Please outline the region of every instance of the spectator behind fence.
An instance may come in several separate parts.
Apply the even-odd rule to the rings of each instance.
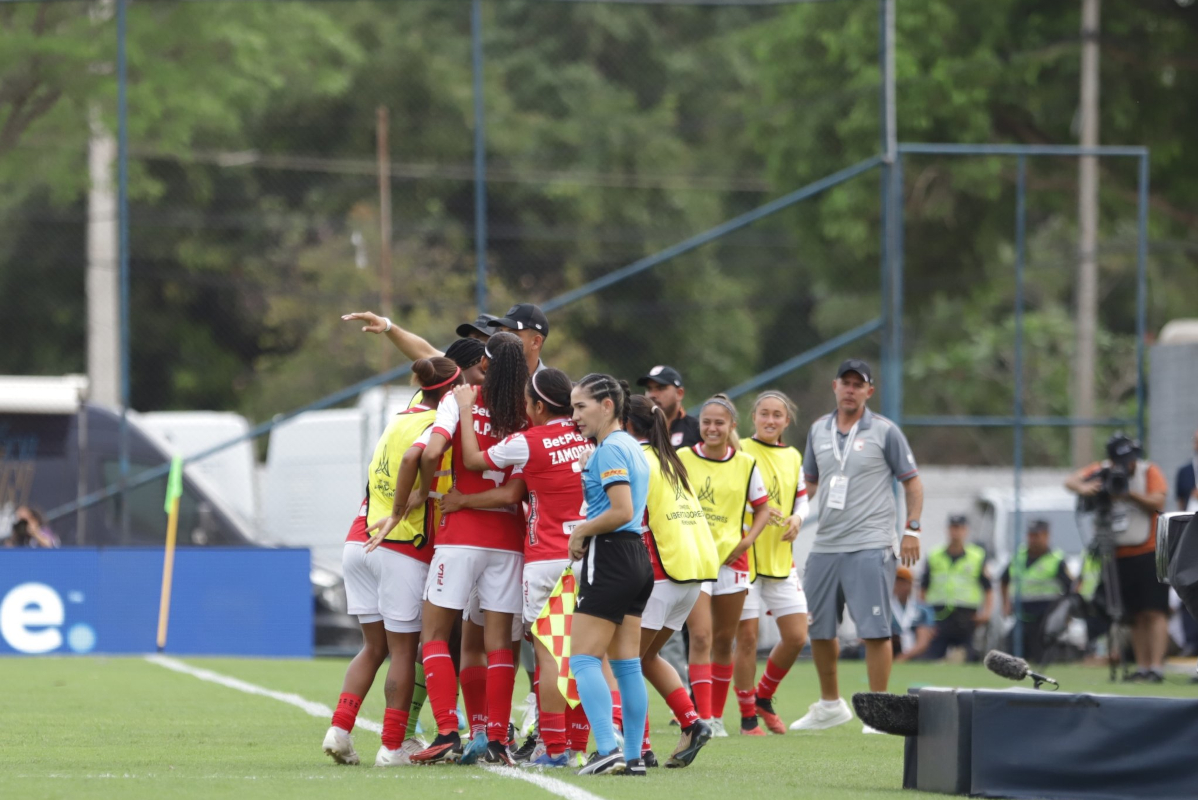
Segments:
[[[933,659],[944,658],[950,646],[965,647],[969,661],[978,661],[979,654],[974,646],[975,629],[988,623],[992,605],[992,588],[986,565],[985,548],[968,542],[969,530],[967,518],[963,515],[954,515],[949,518],[948,543],[930,552],[921,584],[922,601],[933,607],[937,624],[937,631],[927,656]]]
[[[16,520],[13,524],[10,536],[4,545],[11,548],[33,548],[54,549],[60,547],[60,540],[46,524],[43,515],[36,509],[26,506],[20,506],[16,511]]]
[[[1073,582],[1066,565],[1064,554],[1058,550],[1051,550],[1049,544],[1049,524],[1043,520],[1035,520],[1029,526],[1026,545],[1022,545],[1000,578],[1004,616],[1011,616],[1014,612],[1014,599],[1017,591],[1021,599],[1022,656],[1034,662],[1042,661],[1044,656],[1043,623],[1054,604],[1071,592]],[[1014,576],[1015,589],[1011,584]]]
[[[1193,445],[1194,451],[1189,462],[1178,469],[1176,476],[1174,488],[1178,509],[1182,511],[1198,511],[1198,428],[1194,433]]]
[[[913,581],[913,574],[907,567],[899,566],[896,570],[894,588],[891,599],[892,617],[892,642],[895,662],[903,662],[918,658],[925,654],[935,634],[935,620],[931,608],[921,603],[912,595]]]

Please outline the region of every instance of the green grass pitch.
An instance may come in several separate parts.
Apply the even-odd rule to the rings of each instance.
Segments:
[[[427,800],[526,798],[552,800],[550,791],[473,767],[372,768],[379,736],[358,728],[353,736],[364,766],[338,767],[320,752],[328,721],[271,698],[249,695],[135,658],[0,658],[0,798],[288,798],[420,798]],[[688,770],[653,770],[646,781],[609,775],[582,779],[559,769],[546,773],[606,800],[727,800],[818,798],[913,798],[916,793],[900,791],[902,740],[889,736],[864,736],[858,720],[828,731],[753,738],[736,735],[734,697],[726,707],[731,737],[713,741]],[[336,704],[346,661],[333,659],[287,660],[184,659],[189,664],[327,705]],[[969,687],[1011,686],[977,666],[897,665],[891,690],[922,684]],[[1050,668],[1066,690],[1190,696],[1198,693],[1180,674],[1161,686],[1110,685],[1105,670],[1079,667]],[[776,704],[787,722],[799,717],[817,696],[812,662],[802,660],[783,683]],[[667,756],[678,740],[664,703],[650,690],[654,751]],[[866,690],[863,664],[842,663],[842,695]],[[381,676],[363,706],[362,717],[382,720]],[[523,674],[517,682],[517,700],[528,691]],[[426,706],[423,724],[432,723]]]

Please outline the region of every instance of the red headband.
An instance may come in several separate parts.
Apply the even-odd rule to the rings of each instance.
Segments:
[[[462,371],[460,367],[456,367],[454,372],[450,377],[439,383],[432,385],[422,386],[422,389],[426,391],[438,389],[443,387],[453,382],[460,376]]]

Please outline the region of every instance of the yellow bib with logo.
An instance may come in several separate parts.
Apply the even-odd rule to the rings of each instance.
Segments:
[[[415,406],[396,415],[385,429],[377,444],[368,469],[367,504],[367,523],[368,527],[391,514],[395,498],[396,482],[403,456],[434,421],[436,410]],[[428,541],[425,523],[425,509],[419,509],[395,527],[385,539],[389,541],[407,542],[419,548]]]
[[[647,506],[648,522],[663,570],[672,582],[679,583],[714,580],[718,575],[719,562],[715,545],[702,507],[692,491],[688,491],[680,485],[675,488],[663,473],[659,459],[650,446],[643,445],[650,472]]]
[[[786,579],[794,565],[792,543],[781,541],[786,529],[784,519],[792,514],[802,463],[802,456],[794,447],[768,445],[753,439],[741,440],[743,451],[754,458],[769,496],[769,506],[784,515],[781,519],[772,519],[760,533],[752,548],[752,564],[757,575],[771,578]],[[746,508],[745,527],[751,527],[753,514],[751,508]]]
[[[755,463],[752,457],[738,450],[728,461],[715,461],[697,455],[691,447],[677,452],[687,469],[690,484],[703,509],[715,543],[719,562],[722,565],[744,536],[743,524],[748,498],[749,483]]]

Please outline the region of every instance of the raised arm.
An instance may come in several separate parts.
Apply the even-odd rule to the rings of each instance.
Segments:
[[[462,461],[466,468],[472,471],[480,472],[490,469],[478,443],[477,436],[472,424],[461,425],[461,453]],[[460,418],[464,420],[472,420],[472,409],[478,393],[477,387],[469,385],[457,386],[453,391],[453,395],[458,407]]]
[[[361,330],[365,332],[384,334],[407,358],[414,361],[421,358],[429,358],[445,355],[423,338],[395,324],[386,317],[381,317],[369,311],[350,313],[342,316],[343,321],[360,320],[366,323]]]

